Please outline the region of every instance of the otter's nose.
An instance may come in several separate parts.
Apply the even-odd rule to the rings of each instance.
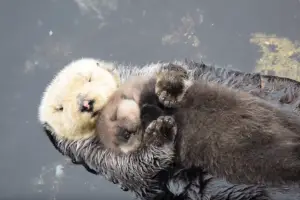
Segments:
[[[94,102],[96,101],[92,100],[89,100],[83,99],[79,101],[79,108],[81,112],[93,112],[94,106]]]

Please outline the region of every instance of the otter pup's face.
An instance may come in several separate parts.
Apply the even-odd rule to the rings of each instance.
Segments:
[[[112,63],[100,61],[92,59],[82,59],[73,62],[60,71],[45,90],[39,110],[39,118],[42,123],[46,122],[48,124],[53,128],[58,137],[61,137],[72,140],[83,139],[94,135],[95,129],[95,124],[97,116],[112,94],[118,87],[117,75],[114,71],[114,66]]]
[[[142,139],[143,135],[143,131],[142,124],[140,118],[140,109],[138,104],[135,100],[122,97],[122,95],[118,93],[111,99],[109,101],[103,109],[99,117],[96,128],[96,132],[102,142],[106,147],[119,152],[128,153],[133,151],[137,149],[141,144]]]

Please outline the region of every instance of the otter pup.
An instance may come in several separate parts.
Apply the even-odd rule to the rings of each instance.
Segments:
[[[125,85],[119,89],[118,93],[126,99],[130,99],[138,104],[140,119],[131,121],[129,123],[135,122],[139,128],[139,134],[130,132],[126,127],[117,123],[119,127],[126,129],[130,138],[139,136],[140,143],[129,150],[124,152],[118,143],[118,131],[98,132],[112,138],[111,142],[116,150],[125,153],[138,151],[144,146],[150,145],[144,135],[161,134],[167,139],[170,131],[158,131],[156,127],[161,127],[167,120],[160,122],[149,117],[149,106],[157,108],[152,118],[167,116],[172,116],[175,120],[177,133],[175,140],[175,168],[185,168],[202,167],[210,173],[216,176],[225,178],[235,183],[268,184],[274,185],[281,183],[299,182],[300,176],[300,135],[298,131],[300,127],[300,118],[293,113],[281,110],[265,101],[252,96],[247,93],[229,89],[219,85],[199,82],[192,82],[187,80],[184,71],[179,66],[175,66],[173,71],[163,71],[155,78],[141,81],[133,79],[129,87]],[[110,110],[114,112],[112,119],[118,122],[117,111],[121,101],[109,101],[107,106],[116,107]],[[99,131],[104,123],[101,116],[97,122]]]
[[[161,113],[159,107],[152,105],[146,106],[147,111],[143,117],[144,120],[141,119],[140,98],[140,92],[143,90],[142,87],[147,84],[150,79],[132,79],[122,85],[109,99],[107,104],[102,109],[96,122],[96,134],[99,138],[106,148],[118,153],[122,152],[126,154],[130,153],[141,147],[155,144],[158,147],[168,143],[174,142],[176,131],[173,127],[176,127],[174,119],[171,117],[160,117],[161,125],[160,129],[170,129],[170,133],[168,130],[166,135],[153,133],[149,124],[160,116]],[[155,93],[152,97],[156,97]],[[142,144],[143,142],[147,143]]]
[[[165,143],[166,139],[168,141],[173,141],[177,131],[170,129],[171,132],[165,131],[158,131],[163,134],[156,135],[156,133],[146,134],[152,131],[153,127],[149,126],[150,123],[155,124],[155,120],[161,116],[163,110],[167,111],[169,107],[174,107],[175,105],[169,102],[164,105],[159,102],[157,96],[154,92],[150,93],[145,91],[151,90],[155,84],[157,78],[151,77],[138,78],[134,77],[133,78],[124,83],[111,97],[101,111],[96,122],[96,134],[104,145],[108,148],[116,152],[129,153],[136,150],[140,147],[144,146],[148,146],[152,141],[159,146]],[[185,70],[179,66],[170,64],[169,66],[162,67],[158,72],[156,76],[159,81],[162,76],[171,81],[176,77],[175,81],[183,82],[187,85],[191,83]],[[176,128],[175,120],[167,116],[162,116],[159,121],[162,130],[166,127]],[[181,94],[184,94],[186,88],[176,82],[173,82],[168,89],[178,94],[179,99]],[[173,76],[168,76],[167,71],[171,72]],[[146,143],[142,145],[143,141]],[[151,142],[149,140],[151,137]]]

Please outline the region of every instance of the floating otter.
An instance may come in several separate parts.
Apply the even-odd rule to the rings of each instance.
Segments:
[[[80,126],[85,127],[85,122],[80,115],[84,115],[89,122],[89,117],[92,117],[89,106],[85,106],[87,112],[78,112],[80,104],[76,104],[68,109],[63,110],[65,116],[73,116],[72,118],[64,117],[59,117],[60,121],[54,120],[62,113],[52,112],[61,110],[61,103],[59,100],[68,97],[70,101],[77,102],[77,94],[86,92],[78,88],[84,88],[91,91],[100,92],[91,88],[103,87],[100,77],[106,74],[108,78],[102,77],[108,80],[105,85],[109,88],[115,87],[119,81],[123,82],[133,75],[144,76],[148,74],[152,75],[156,70],[163,66],[168,65],[168,63],[154,63],[143,67],[122,65],[112,62],[84,58],[75,61],[68,65],[63,69],[72,68],[68,71],[62,70],[55,77],[59,77],[60,82],[55,78],[50,83],[43,95],[39,110],[39,119],[47,135],[54,146],[60,153],[70,158],[74,164],[82,165],[90,172],[94,174],[99,174],[111,181],[120,185],[123,190],[128,190],[135,181],[129,175],[131,170],[135,171],[135,167],[141,163],[146,163],[153,158],[157,158],[153,155],[148,157],[132,157],[128,159],[108,151],[104,147],[93,135],[91,131],[83,131],[78,127],[75,132],[72,129]],[[213,178],[209,174],[195,170],[181,170],[180,173],[174,173],[172,181],[168,182],[166,177],[165,182],[177,188],[172,190],[173,194],[183,193],[190,198],[195,199],[199,198],[198,191],[202,195],[233,200],[246,199],[253,199],[265,196],[264,188],[259,186],[255,186],[233,185],[222,180]],[[187,61],[183,62],[176,61],[175,63],[186,67],[190,78],[196,80],[203,80],[209,82],[216,82],[220,84],[240,90],[249,91],[258,88],[262,91],[265,87],[264,96],[275,102],[279,102],[279,98],[286,93],[283,89],[277,90],[272,81],[267,80],[263,89],[261,86],[261,75],[257,74],[245,73],[229,69],[213,67],[200,63]],[[280,87],[285,89],[292,87],[294,102],[284,104],[289,110],[297,106],[297,95],[300,87],[291,81],[284,81],[279,77],[274,77]],[[171,198],[177,197],[169,193],[169,186],[166,188],[160,188]],[[101,75],[97,71],[101,72],[102,68],[107,68],[112,75],[105,73]],[[61,84],[61,82],[70,83],[74,82],[77,87],[69,87],[68,84]],[[94,73],[99,74],[93,77],[93,82],[89,84],[90,75]],[[174,152],[164,152],[167,158]],[[138,190],[141,183],[138,180],[135,185]],[[165,162],[168,167],[170,162]],[[104,93],[108,97],[110,93]],[[93,122],[96,119],[94,114]],[[69,95],[71,91],[74,95]],[[116,80],[110,79],[111,76]],[[95,122],[93,126],[95,130]]]

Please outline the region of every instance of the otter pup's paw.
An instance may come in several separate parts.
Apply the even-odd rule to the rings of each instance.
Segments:
[[[158,141],[159,144],[163,144],[165,142],[173,142],[177,133],[177,126],[175,121],[173,117],[169,116],[160,116],[158,119],[151,122],[146,129],[145,132],[148,136],[152,136],[155,137],[155,141],[159,140]]]
[[[171,95],[166,91],[165,90],[163,91],[158,91],[157,94],[160,104],[161,102],[165,107],[174,108],[175,108],[179,102],[178,101],[176,97]]]
[[[177,106],[181,101],[187,89],[190,85],[191,81],[189,81],[187,71],[183,68],[177,65],[171,64],[166,68],[162,68],[157,74],[156,84],[155,87],[155,92],[158,97],[159,101],[166,107],[173,108]]]

